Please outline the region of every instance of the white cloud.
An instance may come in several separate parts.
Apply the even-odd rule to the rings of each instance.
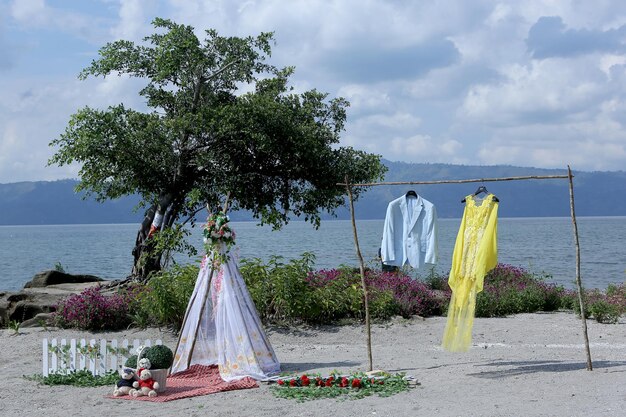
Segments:
[[[149,23],[156,15],[193,26],[202,40],[205,29],[215,28],[224,36],[246,36],[274,30],[277,41],[270,62],[278,66],[296,65],[293,85],[297,93],[313,88],[347,98],[351,103],[342,144],[381,154],[387,159],[403,161],[529,165],[552,167],[571,163],[575,169],[622,169],[626,164],[626,54],[618,48],[622,39],[615,34],[626,24],[626,1],[598,0],[593,2],[540,0],[523,1],[455,0],[432,2],[366,0],[324,1],[240,0],[106,0],[80,3],[33,0],[16,0],[0,7],[0,71],[11,76],[0,80],[0,164],[0,181],[47,178],[75,172],[43,167],[52,151],[46,145],[63,130],[70,114],[85,105],[101,108],[122,102],[134,108],[145,109],[144,100],[136,94],[143,82],[118,76],[77,82],[74,77],[82,68],[68,66],[65,74],[33,76],[25,70],[46,66],[36,48],[23,47],[19,51],[19,63],[11,54],[18,42],[37,44],[39,37],[64,35],[63,48],[71,49],[74,58],[116,38],[138,41],[153,30]],[[551,23],[551,44],[541,37],[528,41],[537,22]],[[575,39],[610,42],[580,46]],[[90,45],[77,48],[73,40],[89,41]]]
[[[143,0],[120,0],[119,21],[111,30],[112,38],[116,40],[121,39],[135,41],[139,41],[151,31],[151,26],[149,23],[156,9],[155,2]]]
[[[449,139],[437,139],[427,135],[418,134],[410,137],[394,137],[390,142],[388,151],[395,157],[392,159],[408,162],[459,162],[463,159],[457,156],[463,147],[461,143],[455,140]]]
[[[338,90],[338,95],[347,99],[350,103],[350,113],[359,113],[369,111],[379,111],[390,107],[390,94],[386,89],[378,87],[355,84],[350,84],[342,87]]]
[[[50,18],[49,14],[50,10],[46,8],[45,0],[15,0],[11,7],[12,16],[17,20],[24,23],[28,23],[34,25],[45,23]]]
[[[11,6],[11,16],[20,24],[28,28],[49,29],[53,29],[66,33],[70,33],[79,38],[94,43],[101,43],[105,38],[102,26],[107,24],[107,19],[97,16],[92,16],[79,12],[47,5],[45,0],[14,0]]]
[[[578,117],[582,113],[588,117],[593,115],[597,110],[597,106],[609,92],[606,78],[599,69],[590,67],[588,59],[582,58],[575,61],[576,65],[572,65],[571,60],[556,59],[543,61],[533,61],[526,66],[514,65],[504,69],[501,74],[504,81],[494,84],[477,85],[470,89],[460,110],[460,116],[470,122],[477,121],[491,126],[556,123]]]

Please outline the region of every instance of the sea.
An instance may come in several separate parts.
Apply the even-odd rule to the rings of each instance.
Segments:
[[[17,291],[37,273],[60,266],[68,273],[94,275],[107,279],[120,279],[129,275],[133,260],[131,254],[139,224],[84,224],[80,225],[52,225],[0,226],[0,290]],[[343,265],[358,266],[352,224],[349,220],[322,221],[321,227],[317,230],[309,223],[294,220],[277,232],[266,226],[260,226],[255,222],[231,222],[237,233],[237,250],[240,258],[257,258],[266,261],[272,257],[281,257],[282,263],[298,258],[306,251],[315,254],[315,269],[328,269]],[[522,267],[544,278],[548,282],[570,288],[575,287],[575,245],[571,218],[500,218],[498,225],[498,262]],[[605,289],[610,284],[620,284],[626,282],[626,217],[578,217],[578,224],[581,253],[581,275],[584,288]],[[449,271],[454,244],[461,219],[439,219],[439,262],[433,269],[407,270],[417,278],[424,278],[433,273],[445,274]],[[383,220],[357,220],[357,231],[361,252],[368,267],[379,268],[378,250],[382,239]],[[202,245],[202,231],[197,227],[192,230],[188,241],[201,250]],[[176,256],[175,261],[181,263],[200,262],[199,257]]]

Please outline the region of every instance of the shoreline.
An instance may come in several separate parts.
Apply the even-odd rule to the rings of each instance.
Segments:
[[[0,330],[0,366],[5,377],[0,384],[0,396],[7,415],[44,415],[48,416],[85,415],[121,415],[135,412],[150,416],[203,415],[210,409],[213,414],[238,416],[363,415],[394,416],[416,415],[515,416],[615,416],[623,408],[626,389],[622,381],[626,368],[626,319],[622,318],[616,326],[587,321],[594,371],[587,371],[580,320],[573,312],[522,314],[504,318],[476,318],[472,348],[467,353],[450,353],[441,349],[440,344],[446,317],[406,320],[397,318],[388,322],[372,326],[374,368],[395,372],[405,372],[415,377],[421,385],[407,392],[387,398],[374,396],[354,401],[320,400],[302,403],[275,398],[264,383],[257,389],[226,392],[163,403],[158,406],[151,403],[109,400],[104,397],[113,387],[81,388],[62,386],[39,386],[21,377],[41,372],[41,342],[44,337],[69,338],[91,337],[113,339],[161,339],[169,346],[175,346],[176,338],[173,334],[155,329],[94,333],[65,329],[26,328],[14,337],[8,329]],[[267,328],[268,335],[285,372],[325,373],[335,370],[367,370],[364,325],[310,327]]]

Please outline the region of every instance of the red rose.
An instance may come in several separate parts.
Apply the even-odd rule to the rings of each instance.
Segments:
[[[333,382],[333,377],[329,377],[326,381],[325,385],[328,387],[332,386]]]
[[[316,380],[315,385],[318,386],[322,386],[324,385],[324,381],[319,377],[316,377]]]
[[[354,379],[353,379],[351,384],[352,388],[359,388],[361,386],[361,382],[360,379],[356,378]]]
[[[300,378],[303,387],[304,386],[309,386],[310,382],[310,379],[305,375],[304,375]]]
[[[343,377],[341,380],[340,385],[340,387],[347,387],[349,385],[349,381],[347,377]]]
[[[280,379],[277,381],[277,384],[282,386],[283,384],[284,386],[284,381]]]
[[[297,386],[297,383],[295,379],[292,379],[289,383],[290,386],[292,387]]]

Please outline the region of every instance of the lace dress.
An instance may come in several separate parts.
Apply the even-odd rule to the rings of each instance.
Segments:
[[[477,293],[482,292],[484,276],[497,265],[497,222],[498,202],[494,200],[493,194],[489,194],[483,199],[479,199],[472,195],[466,197],[466,204],[460,228],[456,240],[448,283],[452,291],[452,295],[448,311],[448,317],[442,344],[443,348],[449,351],[458,352],[467,351],[471,343]]]

